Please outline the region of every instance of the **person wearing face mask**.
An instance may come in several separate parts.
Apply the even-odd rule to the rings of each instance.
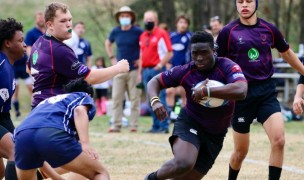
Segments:
[[[279,102],[277,99],[276,85],[272,78],[274,71],[271,48],[276,48],[284,60],[290,64],[296,70],[304,76],[304,66],[290,47],[288,43],[284,38],[279,30],[272,24],[262,19],[257,17],[258,0],[234,0],[239,19],[233,21],[224,27],[220,32],[217,39],[217,55],[220,57],[227,57],[240,65],[248,82],[248,93],[246,99],[241,101],[236,101],[234,116],[232,122],[234,145],[234,150],[230,159],[228,180],[236,180],[243,161],[248,153],[250,141],[250,126],[255,118],[261,123],[269,139],[271,146],[268,171],[269,180],[275,180],[280,179],[283,164],[285,139],[284,134],[284,122]]]
[[[168,33],[164,30],[158,27],[158,17],[156,11],[149,10],[144,13],[144,21],[145,29],[144,33],[140,37],[140,64],[139,68],[138,81],[142,80],[146,91],[148,90],[147,87],[148,81],[152,79],[156,75],[166,70],[165,66],[172,57],[173,53],[172,45]],[[146,132],[151,133],[169,133],[169,127],[168,118],[166,118],[162,121],[159,121],[155,115],[150,107],[151,114],[153,119],[153,123],[151,129]],[[161,101],[166,108],[166,94],[165,90],[162,90],[159,95]]]
[[[136,18],[135,12],[131,10],[131,8],[127,6],[122,6],[119,10],[115,15],[115,19],[119,24],[117,27],[113,28],[105,42],[105,46],[108,56],[111,61],[112,65],[116,64],[118,60],[123,58],[128,60],[130,67],[130,71],[125,73],[120,74],[114,77],[113,80],[112,98],[113,102],[113,123],[107,132],[120,132],[122,126],[121,122],[123,117],[123,105],[125,97],[125,91],[128,95],[128,99],[131,103],[130,126],[130,132],[137,132],[137,124],[140,113],[140,99],[141,89],[136,88],[137,82],[139,55],[139,38],[143,30],[140,28],[134,25]],[[116,43],[116,56],[114,53],[112,47],[112,43]]]

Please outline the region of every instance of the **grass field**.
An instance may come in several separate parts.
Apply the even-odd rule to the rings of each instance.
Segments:
[[[141,117],[139,121],[139,133],[129,133],[128,129],[124,128],[121,133],[112,134],[106,133],[109,126],[109,115],[102,117],[97,117],[90,123],[90,136],[91,144],[98,150],[100,157],[100,161],[108,168],[112,180],[142,180],[148,172],[157,170],[165,161],[173,157],[168,141],[169,134],[146,134],[142,131],[149,130],[151,123],[151,117]],[[286,141],[284,167],[281,180],[304,180],[304,157],[303,153],[304,147],[304,122],[298,122],[292,121],[286,123]],[[253,124],[251,130],[251,141],[249,153],[244,163],[241,171],[239,175],[239,180],[263,179],[267,179],[268,173],[268,159],[270,146],[266,135],[261,125]],[[227,179],[229,158],[233,148],[233,142],[230,128],[224,143],[224,146],[213,167],[205,177],[207,180]],[[22,111],[24,117],[29,109],[29,97],[26,93],[26,91],[22,91],[21,96],[22,101],[21,104]],[[22,118],[14,121],[16,126],[21,122]],[[170,130],[172,133],[172,124]]]

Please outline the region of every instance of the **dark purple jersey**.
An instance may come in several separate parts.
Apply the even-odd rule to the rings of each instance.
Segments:
[[[64,93],[63,86],[71,80],[81,77],[85,77],[89,74],[90,70],[88,67],[79,62],[72,49],[60,41],[59,41],[53,37],[46,35],[39,38],[34,44],[32,48],[30,57],[28,63],[29,68],[31,69],[31,73],[34,79],[33,92],[33,96],[32,107],[36,106],[43,100],[49,97],[60,94]]]
[[[271,48],[276,48],[280,52],[286,52],[290,47],[280,32],[273,24],[269,23],[262,19],[258,18],[256,25],[249,26],[241,24],[240,20],[238,19],[230,23],[223,28],[219,34],[217,41],[217,57],[227,57],[235,62],[240,65],[243,71],[245,76],[248,81],[255,81],[264,80],[270,78],[273,74],[274,70],[271,51]]]
[[[225,105],[221,107],[213,108],[208,108],[203,106],[196,102],[194,102],[191,96],[192,92],[191,88],[195,86],[198,83],[207,79],[214,80],[221,82],[225,84],[233,83],[237,81],[246,81],[241,69],[237,64],[230,60],[226,58],[215,58],[215,67],[210,71],[204,73],[199,71],[193,62],[188,63],[182,66],[177,66],[161,74],[161,82],[164,87],[176,87],[182,85],[186,92],[187,101],[186,104],[185,109],[188,115],[194,120],[200,123],[205,132],[213,134],[222,134],[226,132],[232,118],[234,109],[235,101],[231,100]]]

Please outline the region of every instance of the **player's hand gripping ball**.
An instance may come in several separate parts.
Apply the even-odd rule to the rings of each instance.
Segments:
[[[215,80],[211,80],[205,79],[207,80],[198,83],[192,88],[193,92],[192,96],[194,100],[195,101],[200,104],[206,107],[210,108],[214,108],[226,105],[228,102],[228,100],[221,99],[213,97],[212,96],[211,91],[210,92],[209,94],[211,95],[210,97],[208,97],[208,93],[202,93],[202,89],[209,87],[211,89],[213,88],[211,87],[220,87],[225,85],[221,82]],[[207,92],[207,90],[204,90],[204,92]]]

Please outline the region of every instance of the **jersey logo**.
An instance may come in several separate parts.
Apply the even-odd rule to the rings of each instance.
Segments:
[[[9,98],[9,92],[7,88],[2,88],[4,89],[0,89],[0,96],[3,100],[5,103]]]
[[[238,120],[239,123],[244,123],[245,122],[245,118],[243,117],[239,117]]]
[[[196,135],[197,135],[197,130],[193,129],[190,129],[190,132]]]
[[[255,48],[251,48],[248,52],[248,57],[253,61],[257,59],[258,59],[259,55],[259,51]]]
[[[71,70],[75,70],[76,69],[82,65],[80,61],[76,61],[72,64],[71,69]]]
[[[238,43],[236,44],[244,44],[245,42],[243,40],[243,36],[238,36]]]
[[[79,67],[78,71],[78,75],[80,75],[84,74],[87,70],[88,69],[87,66],[81,65],[81,67]]]
[[[38,58],[38,52],[36,49],[32,55],[32,62],[34,66],[37,62]]]

